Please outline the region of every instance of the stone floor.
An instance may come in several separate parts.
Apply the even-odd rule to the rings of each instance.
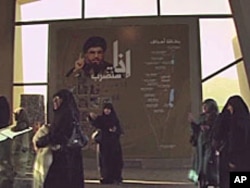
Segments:
[[[150,169],[128,168],[123,169],[123,176],[124,180],[122,184],[118,185],[103,185],[99,183],[98,179],[99,175],[97,169],[84,169],[85,175],[85,188],[139,188],[143,187],[148,188],[192,188],[197,187],[187,179],[188,168],[178,169]],[[28,174],[26,178],[16,178],[14,188],[32,188],[32,175]]]
[[[85,188],[133,188],[140,188],[144,187],[153,188],[195,188],[196,186],[191,182],[187,178],[188,171],[190,167],[190,159],[181,159],[155,160],[157,159],[143,160],[139,159],[125,160],[125,163],[123,171],[123,183],[119,185],[103,185],[99,183],[99,175],[98,170],[96,166],[96,159],[84,159]],[[15,178],[14,188],[32,188],[32,174],[30,171],[25,178]]]
[[[96,159],[84,159],[85,186],[85,188],[143,188],[195,188],[196,186],[190,181],[187,178],[188,171],[190,167],[190,159],[157,160],[155,159],[144,160],[138,159],[126,160],[123,171],[123,183],[119,185],[103,185],[99,183],[99,175],[98,170],[96,167]],[[25,178],[15,178],[14,188],[32,188],[32,174],[30,171]]]
[[[143,187],[148,188],[192,188],[196,187],[194,184],[187,179],[188,170],[187,168],[177,169],[149,169],[129,168],[125,168],[123,172],[123,177],[124,179],[123,184],[117,185],[100,185],[98,179],[98,175],[97,170],[85,170],[85,188],[120,188],[120,187],[125,188],[139,188]]]

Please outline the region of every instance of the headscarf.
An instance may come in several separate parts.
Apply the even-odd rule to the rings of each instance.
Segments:
[[[206,124],[211,125],[213,125],[214,122],[218,114],[218,106],[215,100],[210,98],[205,100],[204,99],[203,105],[205,105],[207,109],[207,111],[203,113],[202,112],[201,119],[203,120],[200,120]]]
[[[230,125],[234,125],[237,121],[238,120],[243,118],[244,119],[248,119],[249,117],[249,111],[247,106],[243,99],[239,96],[238,95],[234,95],[229,98],[223,108],[216,122],[216,128],[214,132],[214,136],[215,140],[227,140],[228,134],[228,133],[230,130]],[[233,107],[233,113],[232,115],[228,109],[227,109],[229,104],[230,105]]]
[[[62,99],[62,102],[58,109],[60,112],[61,110],[62,109],[69,108],[72,112],[75,119],[76,117],[78,121],[79,119],[79,111],[74,97],[72,92],[70,90],[66,89],[62,89],[60,90],[53,95],[53,98],[57,96]]]
[[[105,103],[103,107],[102,120],[105,125],[106,123],[106,127],[113,128],[108,126],[114,126],[114,125],[116,126],[118,130],[117,131],[118,134],[122,134],[123,132],[123,130],[121,126],[120,127],[120,123],[119,120],[115,111],[112,103]],[[104,108],[112,110],[111,111],[111,113],[107,115],[104,113],[104,109],[106,109]]]
[[[218,113],[218,106],[215,100],[213,99],[209,99],[211,98],[204,100],[203,105],[206,105],[207,109],[207,113]]]
[[[80,114],[76,104],[75,99],[72,92],[70,90],[66,89],[61,89],[53,95],[53,98],[57,96],[61,99],[62,99],[62,102],[60,106],[55,110],[54,111],[54,115],[52,123],[50,127],[50,133],[53,135],[58,134],[58,131],[63,131],[64,133],[62,134],[68,134],[69,137],[70,135],[70,133],[73,128],[71,122],[75,121],[79,121],[79,114]],[[66,118],[67,118],[67,121],[69,122],[61,121]]]
[[[249,114],[249,110],[246,104],[243,99],[239,96],[237,95],[233,95],[235,96],[231,96],[228,100],[225,106],[226,106],[226,109],[230,104],[233,108],[233,116],[238,117],[243,117],[247,116],[248,118]]]
[[[113,119],[118,120],[116,113],[112,104],[113,103],[105,103],[103,107],[103,110],[106,109],[110,109],[111,111],[111,112],[108,116],[112,117]],[[105,115],[104,112],[103,113],[103,115]]]

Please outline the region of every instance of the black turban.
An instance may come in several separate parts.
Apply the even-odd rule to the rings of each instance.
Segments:
[[[83,47],[83,52],[85,53],[87,52],[89,48],[94,47],[101,47],[105,53],[107,46],[105,39],[101,37],[97,36],[93,36],[93,37],[88,38]]]

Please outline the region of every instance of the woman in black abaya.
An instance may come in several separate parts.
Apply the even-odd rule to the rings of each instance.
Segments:
[[[102,115],[97,116],[90,112],[90,119],[94,127],[101,130],[102,135],[101,140],[99,143],[100,147],[99,159],[100,171],[101,178],[99,182],[103,184],[122,183],[122,171],[123,165],[122,150],[120,142],[120,136],[122,132],[119,121],[116,114],[112,104],[108,103],[104,105]]]
[[[213,137],[216,149],[220,152],[220,163],[219,167],[220,177],[220,188],[229,188],[229,179],[230,171],[250,171],[250,121],[249,110],[246,104],[240,96],[236,95],[229,98],[227,102],[217,120]]]
[[[52,151],[52,157],[53,155],[52,163],[48,171],[44,184],[44,188],[84,188],[83,168],[81,148],[68,148],[66,145],[69,139],[72,134],[73,129],[73,125],[72,123],[75,119],[79,120],[79,112],[72,93],[66,89],[62,89],[53,96],[53,101],[54,115],[52,123],[50,127],[47,135],[40,138],[39,139],[36,144],[38,148],[44,147],[49,145],[53,148]]]

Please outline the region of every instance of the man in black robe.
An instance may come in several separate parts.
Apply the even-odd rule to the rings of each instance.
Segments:
[[[84,56],[83,58],[81,52],[77,61],[76,59],[75,66],[72,72],[76,73],[80,71],[81,70],[83,70],[84,74],[89,77],[92,76],[96,76],[105,74],[108,72],[113,70],[113,66],[109,63],[104,60],[104,56],[107,48],[107,45],[105,39],[101,37],[97,36],[93,36],[89,38],[88,38],[83,46],[83,50]]]

